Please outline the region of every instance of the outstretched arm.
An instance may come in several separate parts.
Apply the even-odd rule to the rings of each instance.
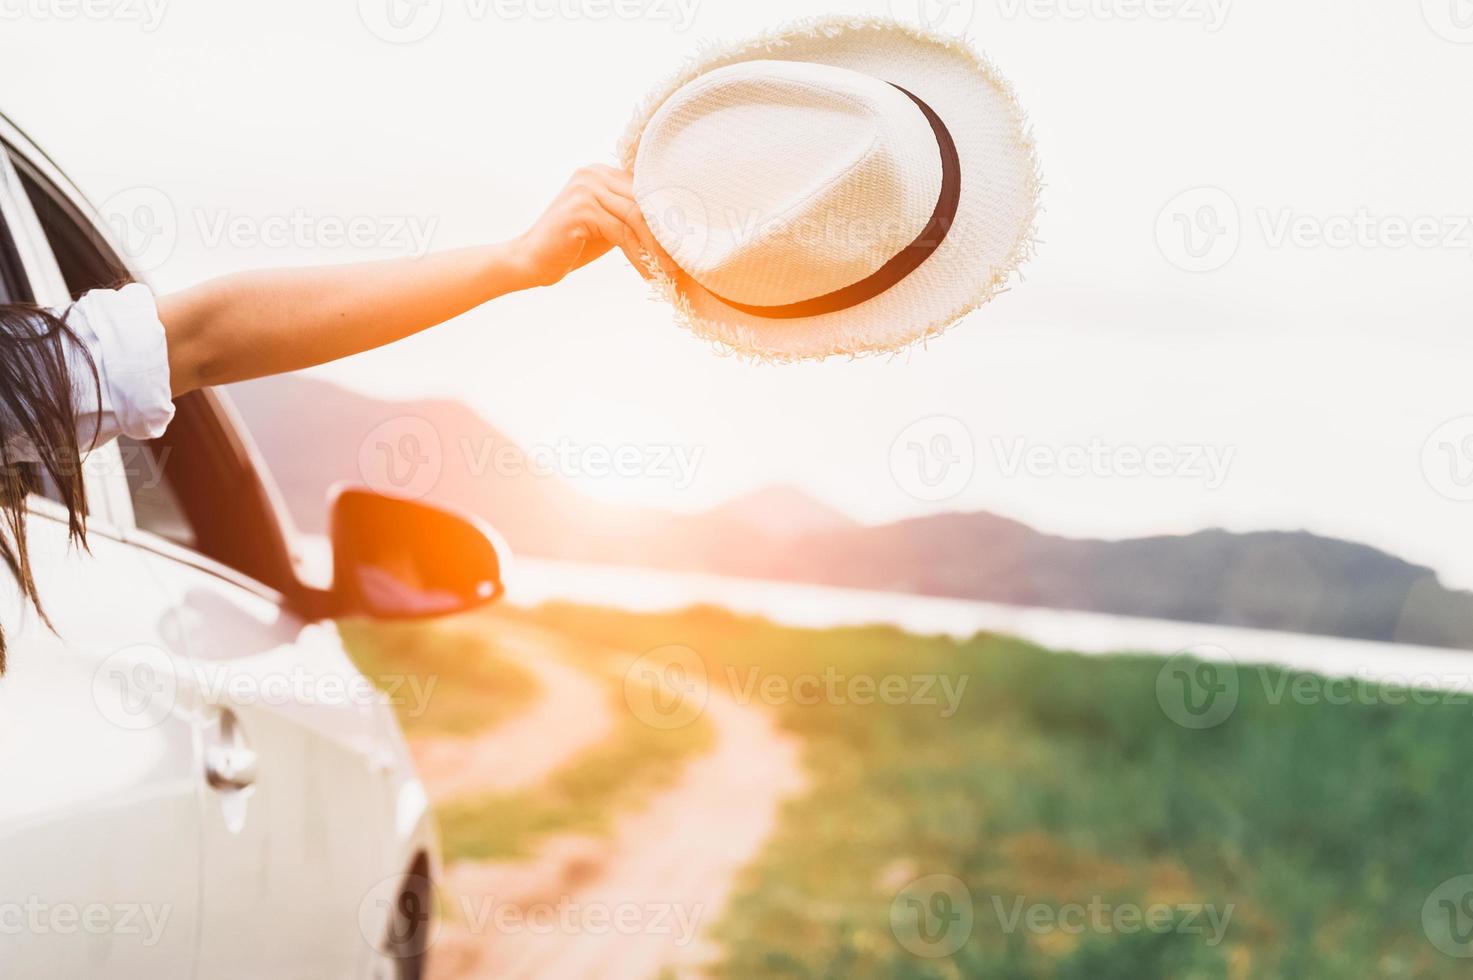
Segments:
[[[387,344],[445,321],[504,294],[553,283],[618,246],[643,274],[642,254],[661,255],[635,203],[629,174],[597,165],[578,172],[532,229],[510,242],[430,254],[425,257],[316,268],[268,270],[226,276],[158,299],[158,311],[167,336],[171,385],[176,396],[199,387],[229,383],[309,367]]]

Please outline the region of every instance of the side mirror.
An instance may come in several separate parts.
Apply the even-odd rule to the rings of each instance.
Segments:
[[[489,604],[504,593],[502,574],[505,545],[493,529],[478,520],[436,506],[380,495],[365,489],[350,487],[336,491],[331,507],[331,537],[334,562],[333,604],[337,615],[359,614],[382,619],[409,619],[449,615]]]

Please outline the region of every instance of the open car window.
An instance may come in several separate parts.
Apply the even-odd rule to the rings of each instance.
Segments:
[[[237,432],[228,421],[218,395],[208,391],[196,391],[175,400],[176,416],[162,437],[146,442],[124,439],[120,442],[137,528],[196,553],[278,591],[289,594],[296,582],[286,541],[266,485]]]
[[[290,591],[295,581],[283,533],[261,474],[216,394],[200,391],[175,399],[176,417],[162,437],[145,442],[122,438],[118,446],[131,500],[134,527],[283,593]],[[17,156],[13,161],[45,237],[73,300],[91,289],[116,287],[130,278],[126,267],[84,214],[42,174]]]

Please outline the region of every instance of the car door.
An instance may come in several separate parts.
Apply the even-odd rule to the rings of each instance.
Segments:
[[[371,707],[374,696],[350,663],[331,624],[306,621],[291,610],[287,595],[297,590],[296,575],[271,492],[222,396],[205,390],[176,400],[176,417],[163,438],[147,444],[118,440],[120,463],[108,485],[118,524],[143,572],[138,579],[155,583],[170,600],[171,639],[184,657],[180,691],[187,690],[198,725],[198,975],[202,977],[343,977],[362,974],[370,960],[370,943],[359,928],[359,907],[379,877],[380,838],[392,829],[384,764],[389,757]],[[123,265],[77,201],[39,158],[17,159],[17,166],[67,290],[74,294],[115,281]]]
[[[9,664],[0,684],[0,971],[4,976],[192,976],[195,967],[202,828],[198,707],[187,684],[180,683],[181,622],[168,592],[150,575],[137,551],[125,543],[111,516],[104,472],[117,467],[117,450],[108,447],[88,458],[90,553],[69,546],[65,511],[40,483],[27,523],[34,574],[54,631],[25,602],[14,578],[0,566],[0,616],[8,635]],[[66,297],[14,171],[0,151],[0,301],[64,302]]]
[[[136,526],[130,537],[153,553],[156,571],[173,590],[203,707],[204,749],[211,787],[204,800],[201,975],[212,977],[345,977],[362,973],[370,945],[359,929],[359,907],[375,882],[385,827],[385,753],[372,710],[376,696],[348,659],[332,624],[307,622],[289,609],[283,593],[262,581],[281,573],[268,558],[279,535],[249,489],[255,482],[231,437],[225,406],[214,393],[197,393],[178,401],[176,418],[164,438],[146,445],[123,442],[124,450],[147,460],[136,471],[161,474],[157,486],[131,479]]]

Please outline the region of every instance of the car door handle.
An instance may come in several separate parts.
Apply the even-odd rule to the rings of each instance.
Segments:
[[[204,762],[207,781],[214,789],[222,791],[237,791],[246,789],[255,783],[258,773],[258,757],[250,745],[243,727],[233,711],[224,707],[206,730]]]
[[[214,789],[227,791],[242,790],[254,784],[257,777],[257,754],[246,746],[231,746],[213,746],[207,750],[205,761],[207,780]]]

